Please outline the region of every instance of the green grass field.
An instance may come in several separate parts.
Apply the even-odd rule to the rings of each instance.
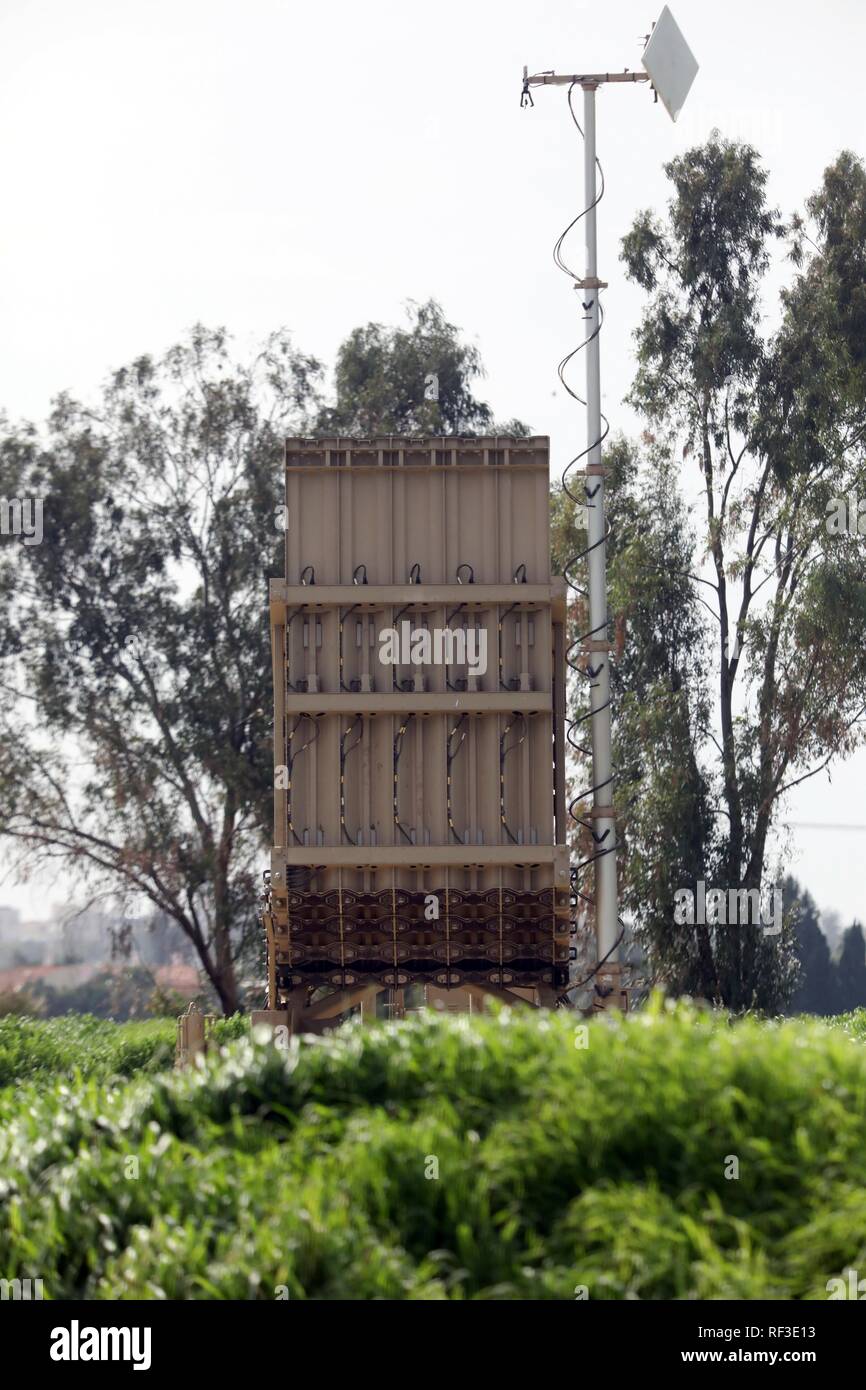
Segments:
[[[421,1015],[402,1023],[344,1031],[282,1051],[238,1040],[203,1072],[176,1075],[164,1070],[173,1041],[173,1023],[106,1025],[88,1019],[27,1024],[9,1020],[0,1030],[0,1276],[42,1278],[46,1298],[576,1298],[731,1298],[825,1299],[827,1281],[849,1265],[866,1272],[866,1051],[862,1016],[850,1016],[834,1028],[818,1022],[735,1022],[681,1005],[674,1010],[656,1004],[624,1021],[591,1023],[584,1042],[574,1017],[506,1013],[486,1020]],[[231,1020],[225,1032],[245,1031],[245,1020]]]

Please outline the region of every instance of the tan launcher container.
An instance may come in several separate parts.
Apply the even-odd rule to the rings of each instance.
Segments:
[[[270,604],[275,706],[274,846],[265,902],[270,1010],[282,1010],[321,985],[356,994],[360,986],[399,990],[422,981],[439,997],[447,990],[508,992],[547,1003],[568,980],[571,881],[565,839],[564,660],[565,584],[551,577],[549,535],[549,441],[545,438],[386,438],[378,439],[289,439],[286,446],[286,578],[271,583]]]

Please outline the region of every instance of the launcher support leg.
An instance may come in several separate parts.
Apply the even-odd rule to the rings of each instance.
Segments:
[[[307,986],[291,991],[286,1008],[252,1011],[251,1016],[251,1027],[264,1026],[272,1028],[275,1039],[279,1040],[278,1028],[287,1029],[286,1037],[306,1033],[321,1034],[334,1024],[335,1017],[357,1004],[361,1004],[362,1014],[366,1014],[372,1006],[372,1002],[376,992],[376,986],[365,985],[338,991],[311,1005],[307,1003],[309,992]]]
[[[492,984],[478,985],[470,983],[462,986],[462,990],[473,1002],[473,1006],[478,1005],[478,1012],[483,1012],[487,999],[496,999],[511,1007],[532,1007],[530,1001],[523,997],[504,987]]]
[[[628,1012],[628,995],[622,980],[623,973],[621,964],[617,961],[610,961],[600,968],[595,976],[594,987],[593,1010],[598,1011],[618,1010],[624,1012]]]

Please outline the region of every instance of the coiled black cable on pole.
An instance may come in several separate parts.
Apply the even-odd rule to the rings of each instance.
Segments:
[[[583,875],[605,855],[615,852],[616,845],[604,846],[595,834],[592,822],[577,814],[575,807],[614,781],[611,776],[601,784],[582,789],[568,802],[568,816],[576,825],[589,830],[596,845],[594,852],[570,867],[570,879],[574,934],[578,929],[578,911],[581,903],[595,905],[594,897],[583,890]],[[587,442],[586,446],[569,461],[562,474],[562,489],[573,505],[581,509],[592,506],[596,489],[590,491],[584,476],[583,497],[578,496],[569,485],[569,476],[592,451],[602,445],[609,432],[609,421],[601,412],[603,427],[599,437]],[[585,668],[578,663],[584,641],[607,639],[610,620],[607,616],[604,622],[580,633],[567,644],[565,658],[567,667],[575,675],[592,682],[599,672],[593,668],[591,657]],[[554,262],[574,283],[574,289],[583,290],[585,281],[566,263],[562,247],[567,237],[586,215],[601,202],[605,191],[604,173],[600,161],[595,157],[601,185],[594,200],[582,209],[558,237],[553,249]],[[566,372],[573,359],[599,336],[604,320],[603,308],[599,299],[597,324],[592,333],[562,358],[557,367],[558,377],[567,393],[582,406],[588,403],[568,382]],[[606,545],[611,529],[606,527],[601,538],[569,558],[562,567],[567,587],[582,598],[587,598],[587,589],[575,579],[574,571],[597,547]],[[591,758],[593,751],[578,740],[577,733],[581,726],[610,705],[609,698],[603,705],[566,719],[566,742],[574,752],[585,758]],[[620,931],[614,944],[582,980],[571,982],[559,996],[557,1004],[569,1007],[573,1004],[568,996],[575,988],[583,988],[592,980],[621,943],[626,928],[619,918]],[[570,115],[581,137],[584,133],[573,108],[572,95],[576,82],[568,86],[567,97]]]

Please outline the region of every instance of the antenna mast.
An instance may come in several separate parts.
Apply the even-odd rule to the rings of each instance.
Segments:
[[[590,814],[595,872],[595,911],[598,961],[594,974],[595,1008],[626,1008],[626,997],[621,984],[620,944],[622,936],[618,915],[616,841],[611,739],[610,646],[606,575],[605,465],[603,461],[599,339],[601,323],[599,293],[608,285],[597,277],[596,90],[603,84],[649,82],[675,121],[697,72],[697,64],[666,5],[646,45],[642,61],[645,71],[559,75],[551,71],[531,75],[524,67],[521,106],[534,105],[531,88],[549,85],[581,86],[583,92],[585,272],[581,279],[574,278],[574,287],[582,291],[582,307],[589,329],[582,345],[586,352],[586,401],[587,435],[584,489],[586,497],[589,629],[579,642],[589,680],[593,807]]]

